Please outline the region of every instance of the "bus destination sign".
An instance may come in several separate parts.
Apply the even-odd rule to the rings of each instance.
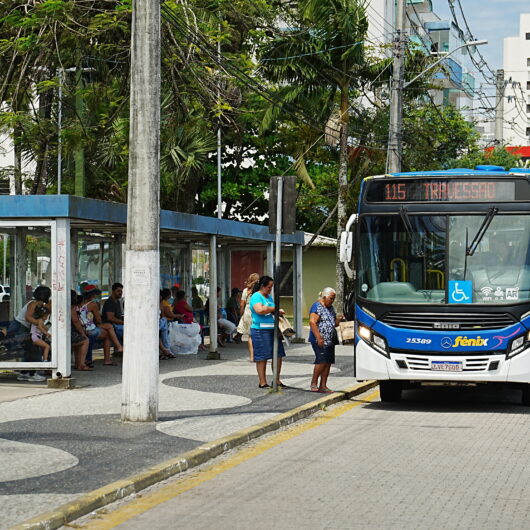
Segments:
[[[366,194],[366,201],[379,203],[394,202],[500,202],[519,200],[530,200],[530,186],[526,180],[486,179],[440,179],[436,178],[424,179],[402,179],[393,180],[373,180],[369,182]]]

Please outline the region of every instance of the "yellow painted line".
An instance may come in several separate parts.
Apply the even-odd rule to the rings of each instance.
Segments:
[[[252,447],[240,450],[233,456],[196,472],[185,478],[178,480],[151,493],[144,495],[139,494],[135,499],[107,514],[96,513],[93,519],[83,525],[70,525],[79,528],[90,530],[110,530],[143,513],[190,490],[243,463],[290,439],[298,436],[309,430],[326,423],[338,417],[354,408],[372,401],[380,394],[377,390],[361,400],[345,403],[307,422],[271,436]]]

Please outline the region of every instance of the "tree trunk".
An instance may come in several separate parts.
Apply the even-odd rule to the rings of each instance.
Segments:
[[[20,144],[20,139],[22,132],[20,127],[16,126],[14,129],[13,141],[14,149],[14,182],[15,194],[20,195],[22,194],[22,152]]]
[[[349,84],[347,83],[341,87],[340,116],[339,167],[339,176],[337,217],[337,249],[336,272],[336,299],[335,306],[337,309],[338,313],[342,313],[344,296],[344,269],[342,264],[339,260],[340,248],[340,239],[341,233],[344,229],[347,220],[346,205],[346,198],[348,186],[348,156],[347,145],[349,114]]]

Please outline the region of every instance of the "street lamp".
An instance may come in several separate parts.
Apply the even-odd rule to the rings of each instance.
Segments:
[[[442,57],[433,63],[427,68],[416,76],[411,80],[403,84],[404,88],[406,88],[426,73],[439,64],[444,60],[450,55],[461,49],[470,47],[474,46],[478,46],[487,44],[489,42],[486,40],[479,40],[475,41],[472,41],[465,43],[449,52],[444,53]]]

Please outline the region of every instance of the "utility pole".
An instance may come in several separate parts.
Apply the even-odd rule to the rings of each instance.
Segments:
[[[504,97],[505,89],[504,70],[499,68],[496,72],[496,94],[495,117],[495,142],[497,146],[503,146],[503,131],[504,109]]]
[[[126,352],[123,365],[121,421],[156,421],[158,413],[159,362],[158,358],[159,342],[159,227],[160,205],[159,201],[160,123],[160,2],[149,0],[133,0],[131,48],[129,164],[128,211],[125,263],[125,298],[131,301],[126,304],[124,316],[124,348]],[[134,300],[142,300],[141,304],[134,303]]]
[[[405,43],[405,0],[397,0],[397,17],[396,24],[397,34],[394,42],[393,55],[393,66],[390,109],[389,138],[387,156],[387,172],[392,173],[401,171],[401,164],[403,147],[402,144],[402,127],[404,75]]]
[[[222,168],[221,164],[222,152],[222,142],[221,119],[221,115],[219,112],[217,135],[217,216],[220,220],[222,217]],[[217,56],[218,64],[221,65],[221,43],[218,39],[217,46]],[[219,106],[221,102],[221,90],[220,86],[221,80],[219,71],[217,99]],[[221,25],[220,22],[218,26],[219,34],[221,33]]]

